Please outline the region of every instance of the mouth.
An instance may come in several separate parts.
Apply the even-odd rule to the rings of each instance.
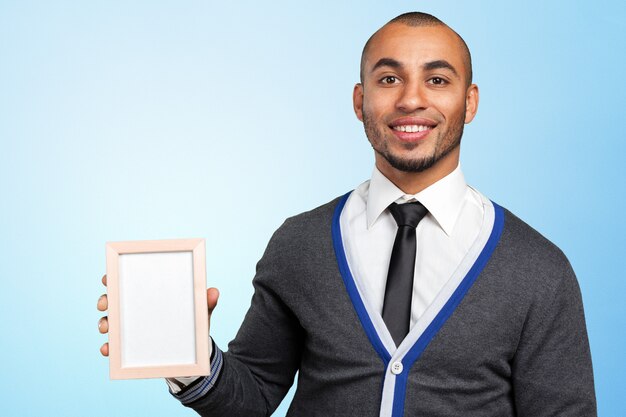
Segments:
[[[433,130],[437,125],[437,123],[430,119],[411,117],[405,117],[394,120],[389,126],[392,130],[395,136],[402,140],[402,141],[411,142],[422,140],[427,137],[431,130]]]

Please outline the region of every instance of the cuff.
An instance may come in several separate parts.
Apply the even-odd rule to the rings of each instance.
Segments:
[[[223,356],[221,351],[213,342],[212,353],[210,361],[210,375],[208,376],[198,378],[189,385],[185,387],[177,393],[174,393],[170,388],[170,393],[184,405],[189,404],[207,395],[215,385],[221,372],[223,363]]]
[[[184,377],[166,378],[165,380],[172,394],[178,394],[182,392],[187,387],[191,385],[197,380],[203,378],[198,376],[191,377]],[[211,337],[209,337],[209,348],[208,350],[210,359],[208,363],[212,363],[213,359],[213,341]]]

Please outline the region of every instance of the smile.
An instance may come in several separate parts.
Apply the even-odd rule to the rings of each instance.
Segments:
[[[432,126],[420,125],[399,125],[391,127],[395,130],[402,132],[421,132],[432,129]]]
[[[405,143],[415,143],[424,140],[431,135],[431,132],[439,125],[433,120],[428,118],[416,117],[402,117],[392,121],[389,126],[396,138]]]

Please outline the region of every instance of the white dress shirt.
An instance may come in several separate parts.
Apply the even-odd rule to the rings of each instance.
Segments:
[[[382,314],[385,287],[392,248],[398,226],[387,208],[393,201],[399,204],[417,200],[428,209],[428,214],[421,220],[416,229],[417,247],[411,313],[411,328],[415,324],[454,272],[474,242],[483,224],[484,211],[481,196],[467,185],[459,165],[453,172],[415,195],[407,195],[375,168],[370,180],[363,183],[350,195],[341,214],[340,221],[343,242],[349,267],[363,297],[367,299],[374,310]]]
[[[348,264],[360,292],[381,315],[387,274],[397,226],[387,207],[394,202],[399,204],[417,200],[428,209],[428,213],[416,227],[417,245],[411,315],[411,328],[452,275],[474,242],[482,226],[484,212],[482,200],[478,193],[466,184],[459,165],[453,172],[417,194],[407,196],[375,167],[370,180],[363,183],[351,193],[340,216],[343,243]],[[177,393],[185,386],[195,381],[198,377],[166,379],[172,392]]]

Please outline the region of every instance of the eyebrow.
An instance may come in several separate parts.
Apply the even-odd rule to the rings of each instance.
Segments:
[[[422,66],[425,71],[431,71],[437,69],[447,69],[451,71],[457,78],[461,78],[454,67],[448,61],[444,60],[434,60],[436,61],[427,62]],[[392,58],[380,58],[372,68],[371,71],[372,72],[381,67],[390,67],[395,69],[399,69],[403,68],[403,64],[400,62]]]
[[[427,63],[423,65],[424,70],[429,71],[437,69],[447,69],[451,71],[457,78],[461,78],[456,70],[450,63],[445,60],[435,60],[437,61],[432,61]]]
[[[371,72],[373,72],[377,69],[384,66],[389,67],[396,69],[402,68],[403,66],[400,62],[392,58],[380,58],[376,63],[371,70]]]

